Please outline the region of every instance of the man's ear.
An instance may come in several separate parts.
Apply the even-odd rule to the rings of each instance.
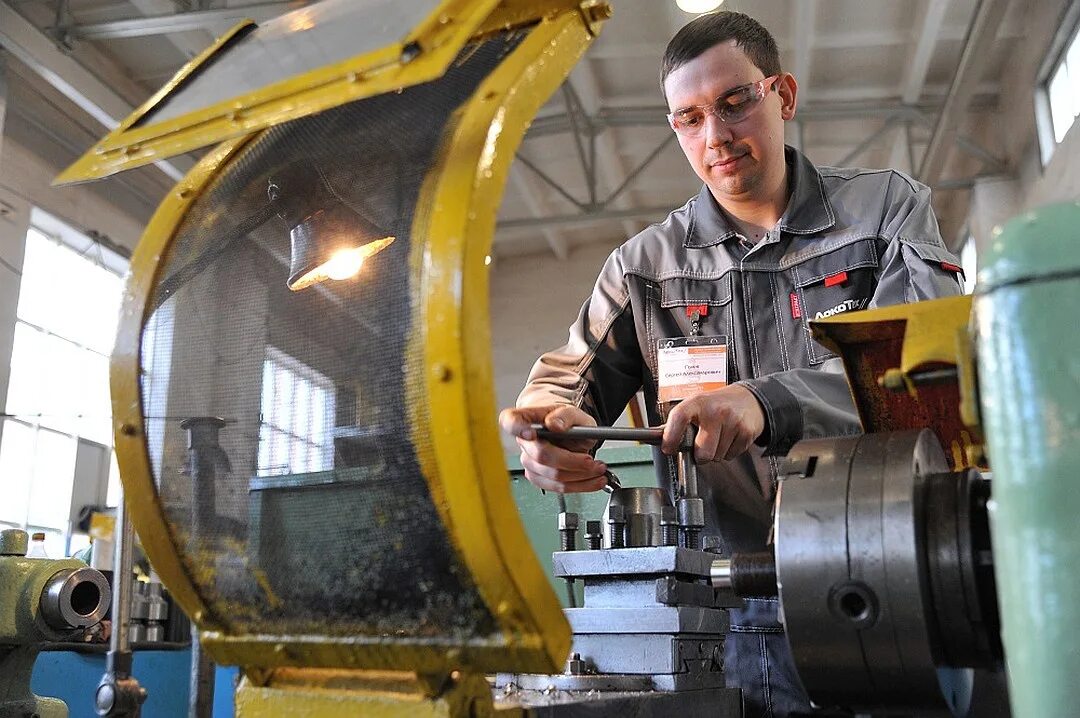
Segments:
[[[797,97],[798,85],[793,75],[789,73],[785,73],[777,82],[777,91],[782,103],[781,110],[781,116],[785,121],[789,121],[793,119],[795,115],[797,104]]]

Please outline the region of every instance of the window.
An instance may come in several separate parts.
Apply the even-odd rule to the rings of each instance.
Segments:
[[[1056,148],[1065,138],[1080,112],[1080,38],[1077,31],[1080,18],[1080,3],[1071,3],[1040,71],[1040,81],[1036,96],[1036,119],[1042,162],[1045,167]]]
[[[144,407],[153,414],[145,416],[148,450],[154,476],[160,476],[163,458],[166,416],[152,415],[159,409],[166,406],[171,368],[175,303],[167,302],[155,310],[143,329],[140,383]]]
[[[26,240],[2,436],[0,446],[0,523],[45,532],[49,556],[66,556],[70,547],[69,515],[79,438],[112,448],[109,359],[116,332],[126,260],[51,217],[35,209]],[[58,292],[57,287],[78,288],[72,292]]]
[[[277,349],[268,346],[263,372],[260,431],[257,475],[264,476],[301,473],[329,470],[333,468],[333,445],[332,430],[335,412],[334,387],[327,377]]]
[[[977,273],[977,248],[974,236],[969,234],[967,239],[961,250],[960,257],[964,274],[963,285],[963,293],[968,294],[973,293],[976,281]]]

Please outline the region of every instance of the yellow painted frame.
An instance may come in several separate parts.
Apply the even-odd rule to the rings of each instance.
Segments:
[[[498,206],[514,154],[537,110],[569,73],[611,9],[598,1],[566,8],[562,0],[532,2],[544,10],[529,33],[453,117],[439,157],[423,187],[414,226],[414,266],[421,268],[423,302],[418,307],[419,336],[409,359],[424,370],[426,396],[411,397],[413,407],[428,407],[415,417],[417,430],[430,433],[433,455],[422,458],[422,467],[447,530],[498,624],[499,635],[489,640],[337,638],[323,636],[226,634],[201,598],[178,556],[153,481],[139,388],[141,338],[166,253],[188,211],[213,180],[258,132],[228,140],[207,154],[159,206],[134,254],[110,369],[117,454],[128,508],[146,552],[181,607],[199,625],[202,643],[216,662],[252,667],[313,666],[438,672],[457,669],[549,672],[563,662],[570,647],[570,630],[519,521],[506,477],[501,447],[491,414],[493,397],[485,256],[490,249]]]
[[[569,73],[592,40],[591,30],[580,15],[566,13],[537,27],[482,85],[458,114],[456,131],[446,139],[437,165],[421,193],[419,205],[431,208],[429,216],[418,212],[412,236],[427,236],[427,243],[414,243],[413,265],[420,268],[422,301],[415,320],[422,330],[412,363],[426,369],[427,397],[410,396],[409,406],[427,408],[411,416],[415,432],[430,436],[435,454],[422,468],[452,536],[487,604],[494,608],[498,621],[513,634],[534,632],[537,626],[549,661],[524,670],[548,672],[563,662],[569,649],[569,627],[546,578],[537,562],[520,560],[532,552],[513,503],[498,434],[490,413],[494,402],[491,367],[487,256],[495,229],[496,215],[513,157],[533,116]]]
[[[846,313],[811,322],[811,332],[814,339],[839,355],[839,345],[832,339],[832,335],[843,336],[844,328],[894,320],[906,320],[904,341],[902,346],[900,371],[907,375],[924,365],[937,362],[949,364],[957,364],[957,330],[966,331],[971,313],[972,299],[971,294],[952,297],[895,305],[868,310]]]
[[[148,320],[153,290],[157,286],[164,256],[187,212],[216,175],[254,136],[250,135],[223,143],[205,156],[174,189],[167,194],[151,219],[131,259],[129,276],[125,284],[115,345],[110,361],[110,378],[114,433],[114,444],[124,492],[124,501],[145,551],[174,598],[188,616],[201,626],[212,624],[212,618],[179,560],[158,497],[148,450],[141,393],[139,387],[142,330]]]
[[[53,184],[65,184],[101,178],[325,110],[350,102],[437,79],[443,75],[465,44],[474,37],[534,21],[545,13],[562,12],[582,5],[579,0],[445,0],[406,37],[373,51],[301,74],[172,119],[136,127],[138,122],[181,86],[207,62],[226,50],[237,34],[256,24],[250,20],[241,21],[201,54],[187,63],[167,84],[55,179]],[[405,52],[407,47],[421,47],[419,55]]]

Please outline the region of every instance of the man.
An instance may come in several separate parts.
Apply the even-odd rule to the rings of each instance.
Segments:
[[[689,423],[699,426],[695,449],[701,493],[706,505],[706,533],[719,534],[724,552],[765,550],[771,523],[778,459],[802,438],[855,434],[861,430],[838,357],[810,339],[808,321],[845,311],[959,294],[958,261],[942,244],[926,187],[895,171],[818,168],[783,142],[785,122],[795,117],[798,85],[791,74],[782,72],[775,42],[766,29],[745,14],[721,12],[698,17],[675,34],[663,58],[661,77],[671,125],[692,169],[705,185],[696,197],[612,252],[571,330],[569,344],[538,359],[516,408],[500,415],[502,428],[517,438],[527,479],[542,489],[564,492],[593,491],[604,486],[606,465],[590,456],[591,442],[550,443],[538,440],[528,423],[541,422],[551,429],[614,423],[630,397],[643,386],[651,424],[665,423],[663,452],[671,455]],[[755,600],[733,615],[726,661],[730,684],[743,688],[749,716],[784,716],[810,707],[794,670],[773,601]],[[697,342],[727,348],[709,368],[689,367],[672,348]],[[695,393],[686,386],[711,382],[727,385]],[[677,379],[685,371],[705,372],[688,382]]]

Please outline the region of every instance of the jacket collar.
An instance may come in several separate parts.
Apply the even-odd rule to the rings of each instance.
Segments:
[[[835,215],[826,195],[822,177],[814,165],[800,152],[790,147],[785,147],[785,158],[792,183],[792,193],[788,205],[777,226],[784,232],[808,235],[827,230],[835,224]],[[699,194],[692,203],[690,220],[687,229],[684,247],[703,248],[717,245],[736,236],[738,231],[728,220],[711,193],[707,185],[703,185]]]

